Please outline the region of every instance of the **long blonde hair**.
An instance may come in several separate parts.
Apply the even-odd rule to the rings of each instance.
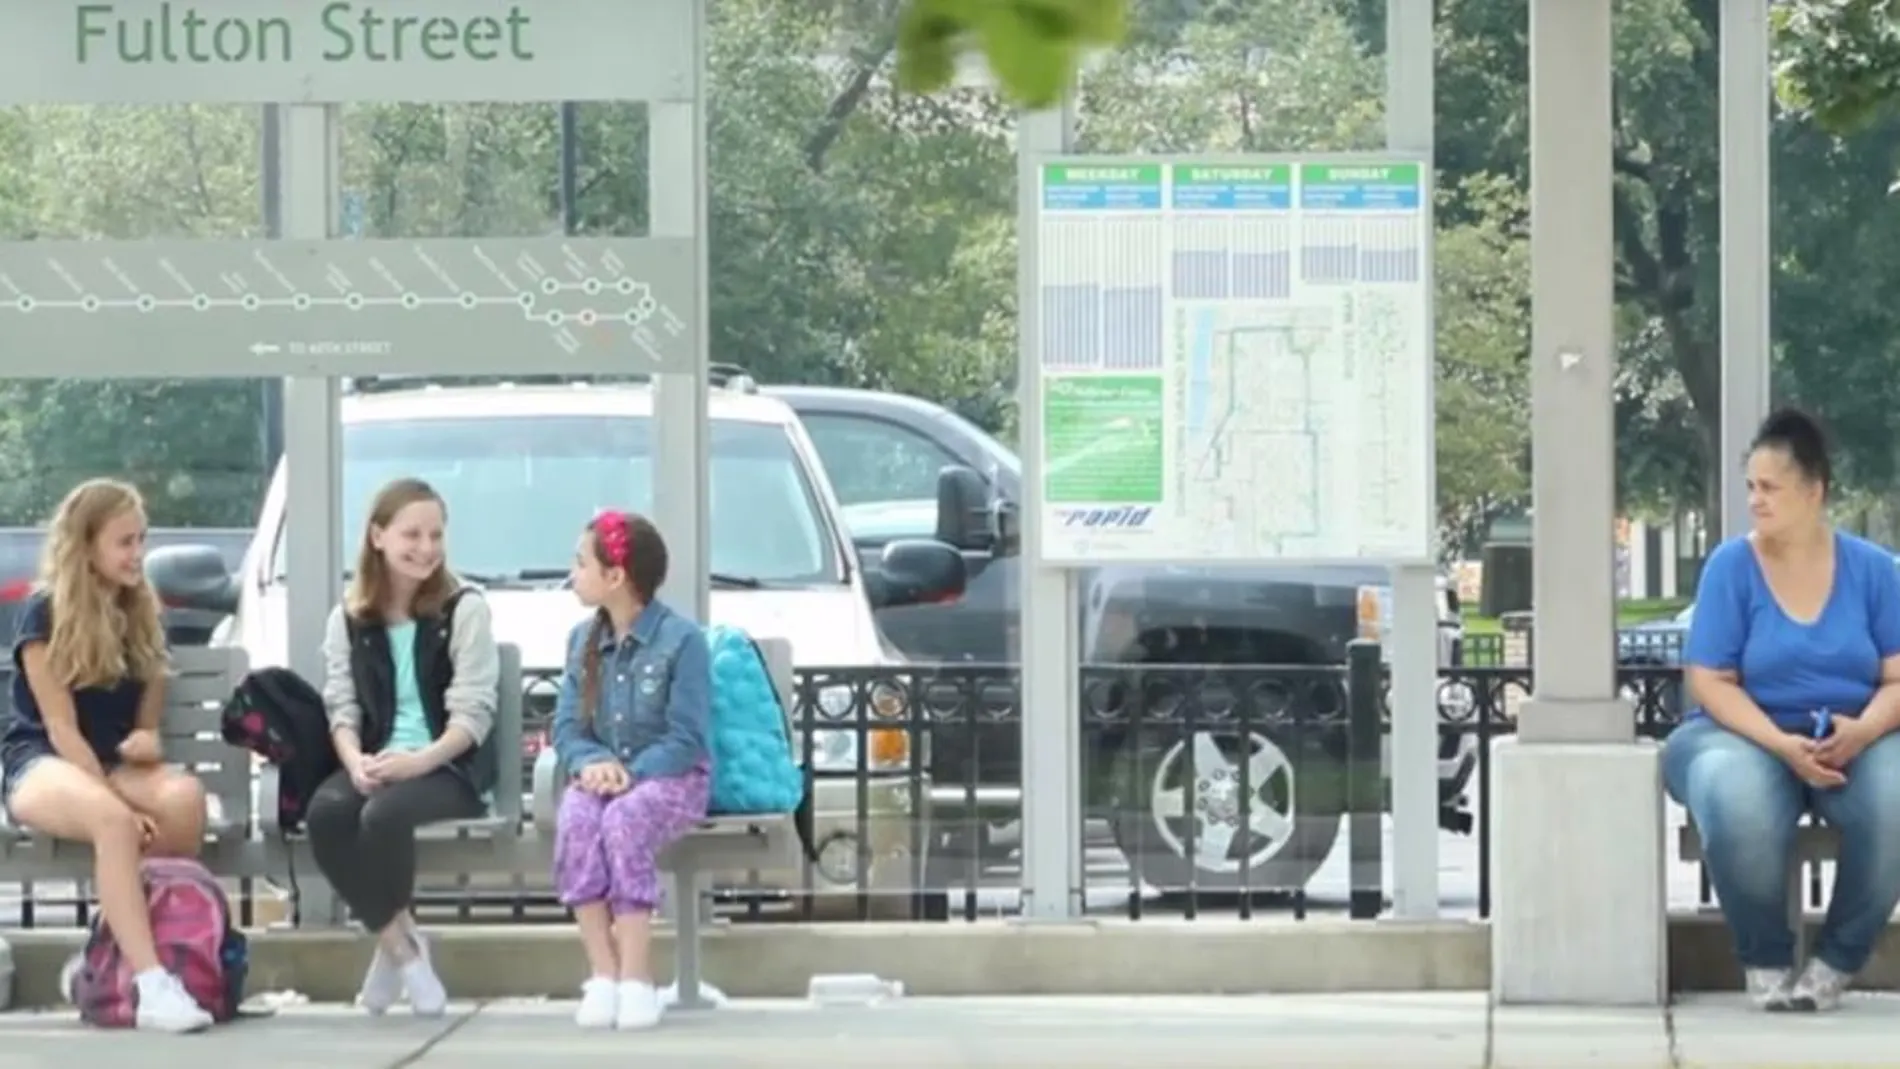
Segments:
[[[387,527],[401,510],[412,504],[430,502],[437,505],[446,520],[447,510],[443,499],[427,482],[414,478],[398,478],[381,488],[373,500],[361,540],[355,573],[346,592],[346,610],[353,619],[366,622],[383,622],[390,584],[383,553],[374,545],[373,537],[376,530]],[[412,617],[423,618],[438,614],[459,584],[444,561],[416,589],[410,611]]]
[[[143,577],[128,587],[106,580],[94,566],[95,543],[105,525],[125,514],[144,511],[142,497],[133,486],[109,478],[84,481],[65,496],[52,517],[41,563],[41,586],[51,595],[52,629],[48,642],[48,660],[56,679],[71,689],[111,686],[129,678],[150,682],[165,673],[167,661],[157,595]]]

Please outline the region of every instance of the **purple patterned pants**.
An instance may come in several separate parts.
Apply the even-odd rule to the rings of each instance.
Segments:
[[[709,793],[709,775],[701,769],[680,776],[641,780],[620,796],[604,798],[571,786],[564,793],[558,813],[554,855],[554,882],[563,905],[572,907],[606,900],[613,915],[652,911],[660,899],[660,882],[656,864],[659,854],[705,819]]]

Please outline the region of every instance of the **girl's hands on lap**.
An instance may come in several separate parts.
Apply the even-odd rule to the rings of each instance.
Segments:
[[[604,760],[587,766],[581,770],[576,779],[581,789],[603,797],[611,797],[624,793],[631,785],[631,777],[623,765],[616,761]]]
[[[118,747],[119,754],[127,763],[137,765],[156,765],[162,761],[162,748],[157,732],[146,729],[133,730]]]
[[[375,774],[371,755],[358,755],[347,769],[352,785],[358,793],[366,796],[372,794],[382,785],[382,781]]]
[[[365,759],[368,766],[367,771],[379,784],[388,784],[418,778],[432,771],[433,766],[417,752],[383,752]]]

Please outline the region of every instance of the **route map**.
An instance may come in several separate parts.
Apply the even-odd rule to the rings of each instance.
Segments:
[[[1050,563],[1271,561],[1404,563],[1429,560],[1432,546],[1432,367],[1427,170],[1416,161],[1250,159],[1240,162],[1086,159],[1040,164],[1035,337],[1041,386],[1043,558]]]

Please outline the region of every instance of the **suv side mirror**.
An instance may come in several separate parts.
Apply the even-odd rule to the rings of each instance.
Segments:
[[[936,537],[939,542],[959,550],[989,550],[996,540],[992,524],[988,487],[977,473],[966,467],[951,465],[941,469],[938,477]]]
[[[145,564],[147,576],[163,601],[170,607],[192,609],[226,615],[236,612],[239,602],[239,584],[227,568],[221,553],[211,545],[194,544],[158,548],[148,555]]]
[[[962,596],[966,589],[968,578],[967,564],[961,552],[939,541],[918,539],[894,540],[884,547],[877,567],[866,571],[867,591],[873,610],[919,604],[952,601]]]

